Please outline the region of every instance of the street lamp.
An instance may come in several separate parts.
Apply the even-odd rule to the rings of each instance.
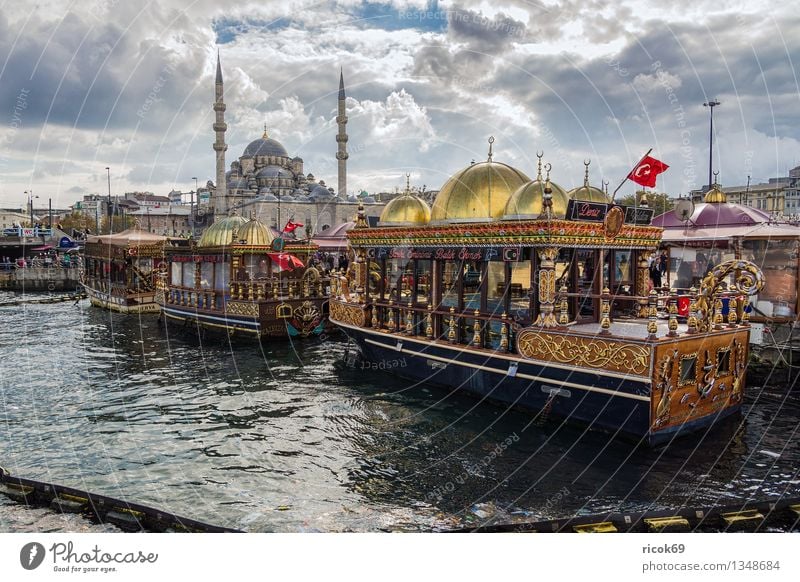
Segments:
[[[107,172],[108,186],[108,201],[109,223],[109,229],[110,229],[109,233],[113,235],[113,216],[114,214],[112,208],[111,194],[110,185],[110,167],[106,167]]]
[[[711,183],[712,175],[713,151],[713,107],[720,105],[719,101],[715,99],[706,102],[702,105],[710,108],[710,122],[709,145],[709,179],[708,183],[709,187],[709,191],[712,187],[712,181]]]
[[[191,193],[190,200],[190,223],[191,235],[193,238],[195,233],[194,216],[193,211],[194,197],[195,191],[198,196],[198,205],[199,203],[199,198],[198,181],[197,177],[191,177],[195,182],[195,190]]]
[[[33,204],[33,198],[39,198],[38,194],[34,197],[33,190],[23,192],[28,196],[28,201],[30,217],[30,225],[32,229],[34,227]]]

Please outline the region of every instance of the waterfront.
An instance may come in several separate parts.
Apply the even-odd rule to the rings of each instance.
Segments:
[[[423,386],[414,386],[378,370],[344,369],[337,365],[347,345],[330,337],[299,343],[232,344],[210,338],[201,342],[160,329],[154,316],[121,316],[92,308],[83,300],[77,304],[29,305],[0,308],[0,383],[3,406],[0,464],[13,474],[63,484],[153,506],[218,525],[253,531],[324,531],[437,530],[513,518],[541,519],[614,510],[642,510],[695,505],[732,504],[745,500],[800,496],[800,453],[796,444],[800,407],[798,391],[785,383],[758,390],[751,381],[743,419],[731,419],[712,433],[680,440],[666,449],[637,448],[609,437]],[[7,499],[0,506],[1,531],[22,531],[33,526]],[[53,514],[45,527],[57,531],[81,531],[82,526]],[[402,359],[385,365],[402,366]]]

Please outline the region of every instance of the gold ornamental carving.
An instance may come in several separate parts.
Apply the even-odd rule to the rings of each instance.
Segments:
[[[758,266],[746,260],[731,260],[719,264],[703,278],[695,305],[697,331],[702,332],[709,331],[713,326],[722,324],[721,318],[715,318],[715,307],[719,294],[723,292],[722,284],[728,282],[733,277],[725,291],[735,294],[748,296],[757,294],[764,287],[764,275]]]
[[[254,317],[259,317],[259,305],[256,303],[233,301],[228,301],[226,308],[227,313],[234,315],[238,315]]]
[[[540,303],[547,304],[555,303],[556,274],[554,270],[540,270],[539,299]]]
[[[361,307],[354,305],[348,305],[335,300],[330,301],[330,318],[332,321],[347,324],[358,327],[366,327],[366,316],[365,312]]]
[[[570,365],[643,375],[648,373],[650,365],[650,350],[648,346],[594,338],[585,338],[543,333],[529,329],[520,332],[517,342],[518,353],[525,358],[557,362]]]

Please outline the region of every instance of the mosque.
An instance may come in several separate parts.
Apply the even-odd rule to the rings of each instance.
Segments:
[[[303,224],[306,233],[315,234],[354,220],[359,200],[364,203],[366,217],[378,217],[385,205],[368,196],[355,197],[347,194],[347,134],[346,97],[343,75],[340,71],[337,118],[338,132],[336,137],[337,147],[338,182],[336,190],[310,173],[305,173],[303,158],[289,155],[284,146],[268,133],[265,125],[262,136],[248,144],[239,158],[231,162],[227,170],[225,154],[229,146],[225,141],[227,126],[225,122],[224,84],[221,63],[218,54],[215,85],[215,120],[213,127],[216,137],[213,147],[216,155],[216,183],[211,185],[210,205],[216,222],[232,213],[249,216],[254,212],[257,219],[280,230],[290,221]]]

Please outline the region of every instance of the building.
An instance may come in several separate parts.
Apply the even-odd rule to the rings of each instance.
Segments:
[[[190,234],[192,228],[189,205],[177,205],[167,204],[156,206],[143,206],[126,214],[135,219],[140,230],[164,236],[175,236],[184,237]]]
[[[0,227],[3,229],[21,226],[24,225],[29,225],[30,221],[30,214],[22,210],[8,209],[0,209]]]
[[[281,231],[289,220],[302,223],[307,234],[313,234],[355,219],[358,202],[363,202],[367,216],[379,217],[384,204],[371,197],[347,195],[346,186],[347,135],[346,130],[347,117],[345,107],[346,100],[343,74],[340,70],[338,99],[337,134],[338,192],[306,171],[302,157],[289,155],[285,147],[264,128],[261,136],[247,145],[241,155],[230,164],[230,170],[225,171],[225,156],[228,146],[225,142],[226,125],[225,121],[224,84],[221,64],[218,55],[215,85],[215,120],[213,126],[216,137],[213,148],[216,153],[217,173],[216,185],[209,183],[210,197],[208,208],[213,209],[214,221],[234,212],[244,215],[254,214],[260,220]],[[204,207],[202,200],[198,212]]]
[[[800,165],[789,171],[789,176],[770,178],[767,183],[750,184],[721,188],[729,203],[749,206],[779,216],[795,216],[800,215]],[[691,192],[692,199],[696,202],[703,201],[706,190],[697,190]]]

